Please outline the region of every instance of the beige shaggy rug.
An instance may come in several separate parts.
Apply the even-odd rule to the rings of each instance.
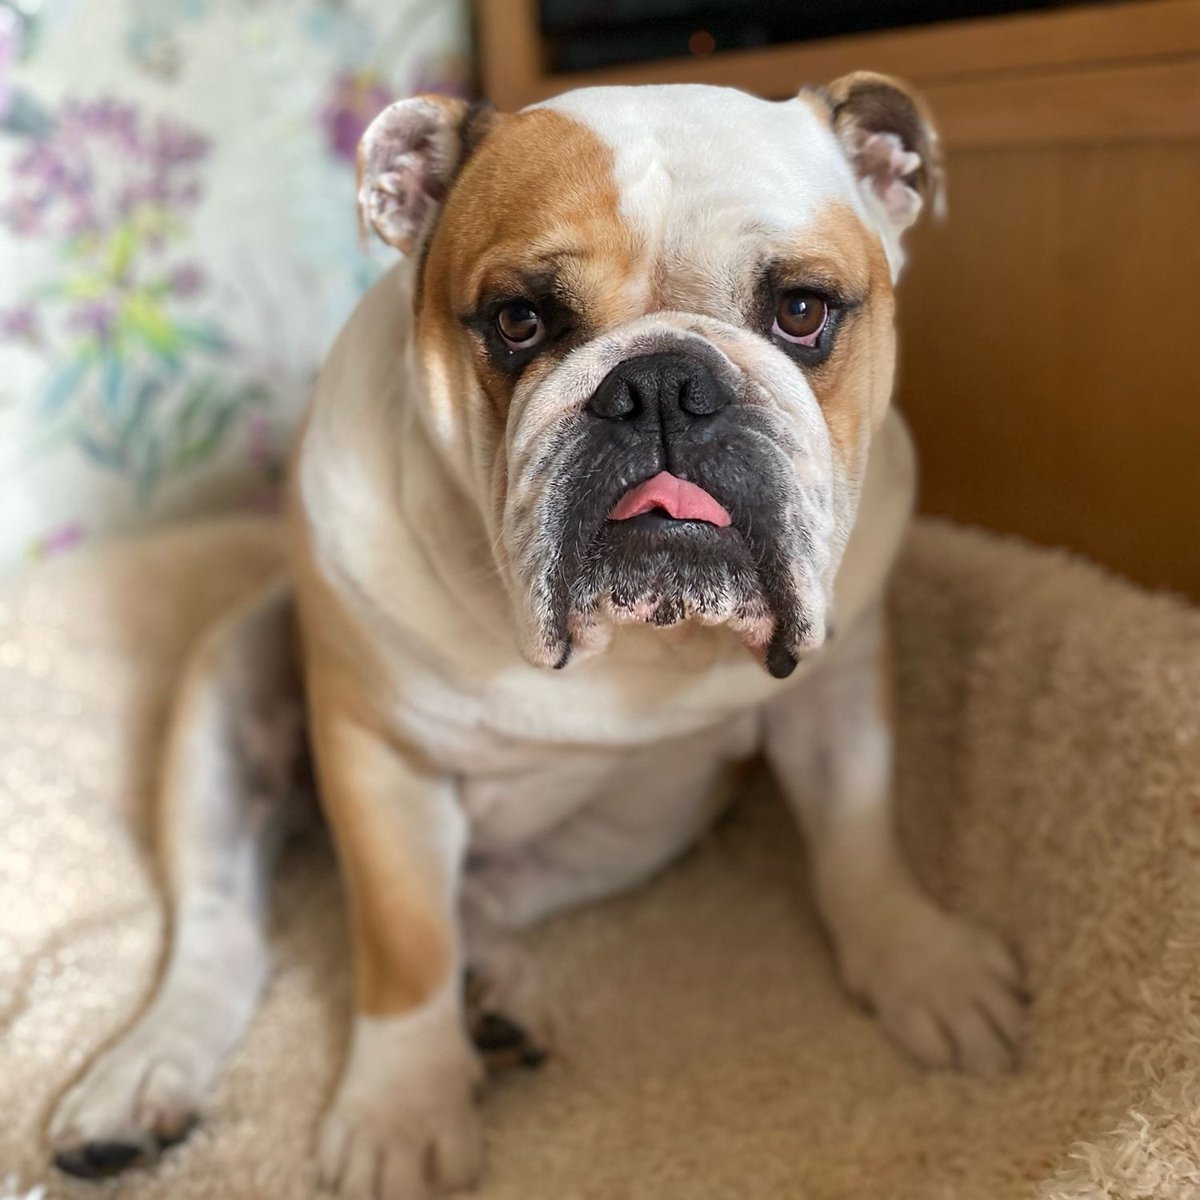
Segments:
[[[535,940],[567,1027],[566,1052],[539,1071],[499,1077],[484,1098],[490,1153],[484,1200],[1135,1200],[1193,1200],[1200,1187],[1200,614],[1170,599],[1148,595],[1063,556],[933,523],[915,529],[894,586],[900,685],[900,792],[904,831],[923,877],[942,900],[989,923],[1019,947],[1036,998],[1023,1069],[998,1083],[922,1073],[894,1056],[872,1023],[843,1000],[805,892],[802,848],[779,801],[760,778],[706,843],[648,888],[551,924]],[[348,1003],[346,951],[337,879],[320,833],[289,852],[276,899],[276,977],[246,1041],[230,1062],[205,1124],[156,1168],[99,1186],[65,1179],[48,1168],[42,1132],[54,1098],[144,1002],[162,953],[163,920],[149,840],[155,767],[172,677],[202,625],[276,566],[278,533],[269,522],[211,523],[63,560],[0,583],[0,1198],[119,1197],[131,1200],[301,1200],[314,1195],[313,1133],[342,1052]]]

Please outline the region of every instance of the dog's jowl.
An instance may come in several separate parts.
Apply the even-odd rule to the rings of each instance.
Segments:
[[[325,1186],[343,1197],[409,1200],[471,1183],[482,1167],[475,1097],[483,1048],[532,1063],[571,1031],[547,1015],[519,934],[541,917],[641,882],[689,846],[719,812],[730,765],[763,752],[805,833],[817,900],[844,980],[901,1050],[925,1065],[992,1073],[1012,1066],[1023,1012],[1015,964],[997,940],[938,908],[916,885],[893,833],[887,634],[882,594],[910,512],[914,473],[908,434],[889,405],[894,360],[893,287],[903,265],[902,234],[938,198],[938,140],[919,102],[896,81],[860,73],[778,104],[702,86],[586,90],[507,116],[434,96],[395,103],[375,120],[360,146],[360,219],[401,257],[362,301],[328,356],[293,463],[290,574],[212,631],[191,662],[176,709],[163,796],[163,842],[172,889],[173,949],[159,992],[139,1021],[65,1096],[50,1127],[63,1169],[97,1175],[149,1160],[190,1127],[266,981],[266,881],[307,740],[346,886],[357,1008],[345,1068],[314,1151]]]

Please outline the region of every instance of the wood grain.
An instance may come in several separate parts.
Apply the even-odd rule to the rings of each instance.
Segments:
[[[912,423],[921,453],[923,509],[1081,550],[1147,584],[1200,594],[1200,234],[1196,198],[1200,193],[1200,141],[1186,143],[952,153],[949,159],[950,215],[946,224],[917,231],[900,297],[901,355],[899,402]]]
[[[939,119],[944,145],[950,148],[1000,148],[1062,144],[1185,139],[1200,137],[1200,55],[1014,75],[984,75],[970,82],[939,83],[921,87],[922,94]]]

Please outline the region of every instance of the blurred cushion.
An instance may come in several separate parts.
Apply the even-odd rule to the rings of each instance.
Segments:
[[[354,149],[363,124],[391,98],[421,90],[463,91],[466,80],[465,0],[118,0],[87,5],[0,0],[0,464],[0,567],[27,554],[44,555],[97,533],[203,507],[270,504],[289,436],[327,343],[389,253],[360,246],[354,207]]]

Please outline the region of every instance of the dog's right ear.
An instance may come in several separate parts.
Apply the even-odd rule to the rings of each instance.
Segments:
[[[361,229],[372,230],[384,241],[407,255],[419,250],[432,229],[438,211],[462,163],[496,117],[491,105],[470,105],[459,99],[435,95],[424,95],[394,103],[380,113],[367,128],[358,146],[358,206]]]
[[[938,135],[926,108],[916,92],[895,78],[862,70],[837,79],[825,90],[831,109],[832,124],[865,195],[895,239],[911,226],[927,206],[939,215],[944,202],[942,162]]]

